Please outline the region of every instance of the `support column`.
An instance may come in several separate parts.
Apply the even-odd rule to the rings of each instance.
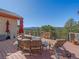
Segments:
[[[19,32],[20,34],[24,33],[23,24],[23,18],[20,18],[20,27]]]

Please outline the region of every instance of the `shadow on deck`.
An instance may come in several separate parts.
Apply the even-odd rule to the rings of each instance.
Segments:
[[[14,53],[11,54],[10,52],[10,55],[5,56],[3,59],[56,59],[53,57],[51,58],[51,53],[50,55],[49,51],[46,50],[41,53],[43,54],[37,54],[39,53],[35,54],[34,54],[30,56],[31,55],[27,55],[23,53],[21,52],[23,51],[18,51]],[[0,59],[2,59],[1,57]]]
[[[55,57],[55,55],[52,54],[51,51],[48,50],[44,50],[42,51],[42,55],[39,54],[34,54],[30,56],[30,55],[27,55],[21,51],[19,51],[17,50],[17,44],[16,43],[15,40],[12,41],[12,40],[2,41],[0,42],[0,59],[58,59]],[[75,53],[77,53],[77,57],[79,55],[78,51],[79,52],[79,50],[78,49],[79,47],[78,48],[68,42],[64,46],[66,48],[66,52],[63,49],[59,48],[59,49],[57,49],[57,53],[59,54],[59,59],[79,59],[79,58],[77,58]],[[70,53],[71,54],[71,58],[69,58],[67,56],[65,56],[66,52]],[[61,52],[61,55],[60,55]],[[75,52],[75,51],[77,51]],[[74,48],[73,47],[74,47]],[[76,48],[76,49],[75,49]],[[53,52],[53,51],[52,52]],[[71,52],[72,52],[72,53]]]
[[[45,50],[41,53],[43,54],[37,54],[39,53],[35,54],[34,54],[30,56],[31,55],[26,55],[26,53],[21,52],[23,51],[18,51],[17,49],[17,45],[14,39],[13,41],[11,40],[7,40],[5,41],[1,41],[0,44],[0,59],[56,59],[53,57],[51,58],[51,55],[48,50]]]

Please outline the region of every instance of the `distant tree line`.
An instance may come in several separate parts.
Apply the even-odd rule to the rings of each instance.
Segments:
[[[50,32],[51,34],[50,38],[54,37],[55,38],[60,39],[58,38],[63,39],[67,39],[68,33],[71,32],[75,32],[79,33],[79,21],[73,21],[75,20],[71,18],[65,23],[64,27],[55,27],[50,25],[46,25],[39,27],[28,29],[24,29],[25,33],[28,34],[29,34],[30,31],[32,31],[32,35],[37,36],[41,36],[41,33],[44,32]]]

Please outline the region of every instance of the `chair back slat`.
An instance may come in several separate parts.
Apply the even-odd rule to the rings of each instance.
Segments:
[[[25,47],[26,48],[30,48],[30,40],[23,41],[19,40],[19,47],[24,48]]]
[[[28,41],[24,41],[24,45],[26,48],[30,48],[30,44],[31,44],[30,40],[26,40]]]
[[[59,47],[63,46],[63,44],[67,41],[65,40],[57,40],[57,41],[54,46],[55,47]]]
[[[34,40],[32,41],[31,42],[31,47],[40,47],[42,43],[41,44],[41,40]]]

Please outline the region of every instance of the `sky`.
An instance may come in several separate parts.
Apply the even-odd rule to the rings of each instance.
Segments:
[[[5,9],[9,11],[15,12],[16,13],[20,15],[24,18],[24,27],[38,27],[39,25],[39,27],[43,25],[51,25],[57,27],[63,27],[65,23],[68,19],[72,18],[77,21],[79,20],[79,14],[77,12],[79,9],[79,0],[0,0],[0,8]]]

